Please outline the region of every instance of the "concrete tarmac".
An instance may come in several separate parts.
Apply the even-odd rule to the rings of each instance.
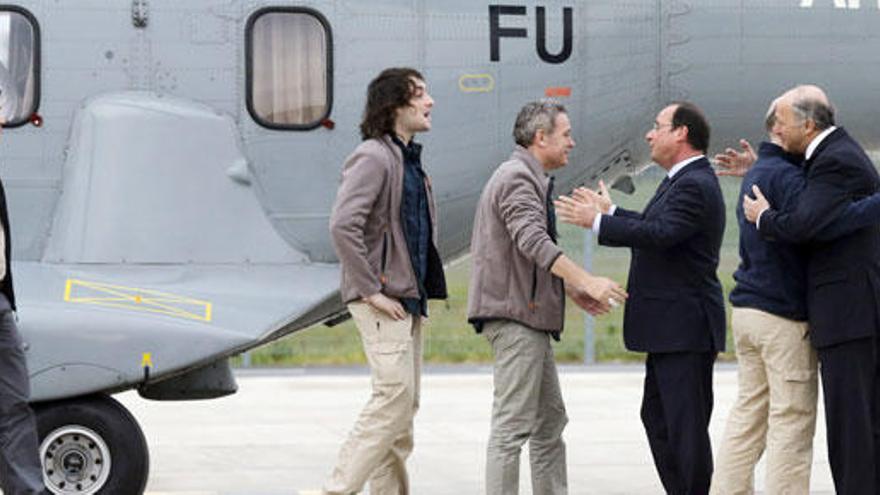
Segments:
[[[148,495],[305,495],[317,491],[334,463],[339,448],[369,394],[369,376],[366,370],[329,368],[237,372],[239,392],[231,397],[205,401],[183,402],[157,402],[144,400],[131,391],[117,396],[139,420],[147,438],[152,456]],[[662,494],[638,414],[644,373],[642,365],[600,365],[591,367],[560,367],[560,377],[569,419],[564,435],[567,446],[570,494]],[[427,367],[423,376],[421,409],[415,421],[416,447],[409,464],[413,493],[419,495],[482,494],[486,447],[492,400],[491,367]],[[736,367],[717,364],[715,374],[715,406],[710,430],[715,450],[718,446],[728,413],[736,395]],[[825,430],[820,397],[820,413],[814,445],[812,493],[833,493],[825,443]],[[520,494],[530,494],[527,448],[523,449]],[[759,464],[755,483],[759,493],[763,487],[763,464]]]

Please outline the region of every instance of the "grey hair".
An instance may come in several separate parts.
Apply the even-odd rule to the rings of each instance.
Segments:
[[[775,124],[776,119],[775,115],[777,103],[778,100],[774,100],[769,107],[764,120],[765,128],[768,132],[772,131]]]
[[[513,131],[513,136],[516,144],[525,147],[532,145],[538,130],[543,130],[549,134],[554,132],[556,119],[559,114],[567,112],[564,105],[553,99],[543,99],[527,103],[519,112],[516,119]]]
[[[814,99],[804,99],[792,102],[792,107],[796,114],[803,120],[814,120],[817,130],[824,130],[835,125],[834,112],[833,107]]]
[[[816,86],[810,85],[801,85],[792,90],[791,106],[795,113],[802,121],[813,120],[818,130],[824,130],[835,125],[835,110],[825,94],[821,89]]]

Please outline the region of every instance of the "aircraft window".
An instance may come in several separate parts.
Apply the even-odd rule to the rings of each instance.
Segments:
[[[39,27],[33,15],[20,7],[2,6],[0,10],[0,115],[5,127],[13,127],[27,123],[37,110],[39,99]]]
[[[247,49],[247,102],[249,111],[256,121],[266,127],[280,129],[311,129],[317,127],[329,114],[331,103],[331,34],[326,20],[318,13],[309,9],[291,8],[267,8],[256,12],[249,20],[246,31]]]

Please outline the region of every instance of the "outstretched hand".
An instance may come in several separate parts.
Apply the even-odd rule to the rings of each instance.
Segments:
[[[586,228],[591,228],[595,218],[600,212],[597,206],[592,201],[585,201],[562,195],[557,198],[554,202],[557,217],[562,222],[580,226]]]
[[[566,286],[567,295],[582,309],[593,316],[597,316],[605,314],[610,311],[611,307],[607,302],[603,303],[590,296],[586,291],[575,288],[570,288]]]
[[[596,316],[608,313],[613,308],[618,306],[624,302],[628,296],[626,292],[615,282],[611,279],[585,274],[587,279],[582,281],[582,284],[576,285],[566,283],[566,293],[577,305],[592,315]]]
[[[583,202],[591,202],[599,209],[602,214],[607,214],[613,204],[608,190],[603,180],[599,180],[599,190],[595,191],[584,187],[579,187],[574,190],[572,196],[576,199]]]
[[[582,288],[589,296],[603,304],[607,303],[610,307],[615,307],[625,302],[628,296],[625,290],[619,286],[616,282],[608,278],[590,275]]]
[[[722,153],[715,155],[714,159],[720,168],[716,173],[718,176],[732,176],[743,177],[757,159],[757,154],[748,141],[744,139],[740,139],[739,144],[743,151],[737,151],[732,148],[728,148]]]

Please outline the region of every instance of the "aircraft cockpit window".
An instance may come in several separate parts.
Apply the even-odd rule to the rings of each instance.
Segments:
[[[247,107],[252,116],[259,124],[269,128],[302,130],[316,128],[329,114],[332,100],[331,89],[332,46],[329,24],[320,14],[309,9],[293,8],[266,8],[258,11],[251,16],[246,29],[247,57]]]
[[[0,118],[4,123],[4,127],[14,127],[28,122],[37,111],[39,100],[39,28],[34,16],[22,8],[3,6],[0,10]]]

